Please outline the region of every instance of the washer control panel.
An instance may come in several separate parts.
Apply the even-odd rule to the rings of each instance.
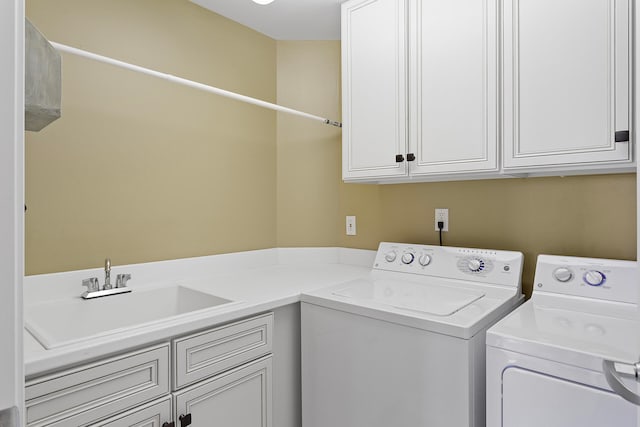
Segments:
[[[523,255],[519,252],[437,246],[382,242],[379,247],[374,264],[374,269],[464,280],[512,286],[520,286],[523,263]]]
[[[534,283],[534,292],[548,292],[621,302],[636,303],[638,294],[636,276],[637,266],[635,261],[630,261],[561,256],[539,255],[536,268]]]

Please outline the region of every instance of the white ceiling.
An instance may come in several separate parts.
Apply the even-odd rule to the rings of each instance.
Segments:
[[[250,0],[191,0],[192,2],[212,11],[251,28],[277,40],[340,40],[340,3],[345,0],[274,0],[270,5],[259,5]]]

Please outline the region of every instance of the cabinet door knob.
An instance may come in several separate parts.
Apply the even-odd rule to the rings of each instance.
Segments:
[[[416,159],[414,154],[412,153],[408,153],[407,156],[407,161],[409,161],[410,162],[415,160]]]
[[[188,414],[184,415],[180,415],[179,418],[180,423],[180,427],[185,427],[191,425],[192,421],[192,419],[191,414]]]
[[[395,159],[397,163],[405,162],[403,161],[405,160],[403,155],[401,154],[397,154],[399,155],[396,155]]]

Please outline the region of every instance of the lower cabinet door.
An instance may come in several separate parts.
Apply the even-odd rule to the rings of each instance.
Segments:
[[[192,427],[272,427],[272,394],[271,390],[272,372],[272,361],[269,355],[182,390],[174,393],[174,418],[177,426],[181,426],[180,419],[190,415]]]
[[[167,397],[139,407],[91,426],[92,427],[161,427],[166,423],[170,423],[172,420],[171,396]]]

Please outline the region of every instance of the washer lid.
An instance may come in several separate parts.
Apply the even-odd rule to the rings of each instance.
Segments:
[[[302,293],[300,297],[301,301],[382,321],[390,322],[463,339],[470,339],[520,304],[523,298],[516,288],[503,286],[489,285],[472,282],[383,271],[372,271],[368,277]]]
[[[332,291],[333,295],[351,298],[361,301],[371,301],[402,309],[438,316],[450,316],[463,308],[484,297],[485,293],[477,290],[465,289],[457,289],[435,285],[425,286],[421,284],[411,282],[385,279],[372,281],[366,280],[358,280],[351,282],[346,286]]]

